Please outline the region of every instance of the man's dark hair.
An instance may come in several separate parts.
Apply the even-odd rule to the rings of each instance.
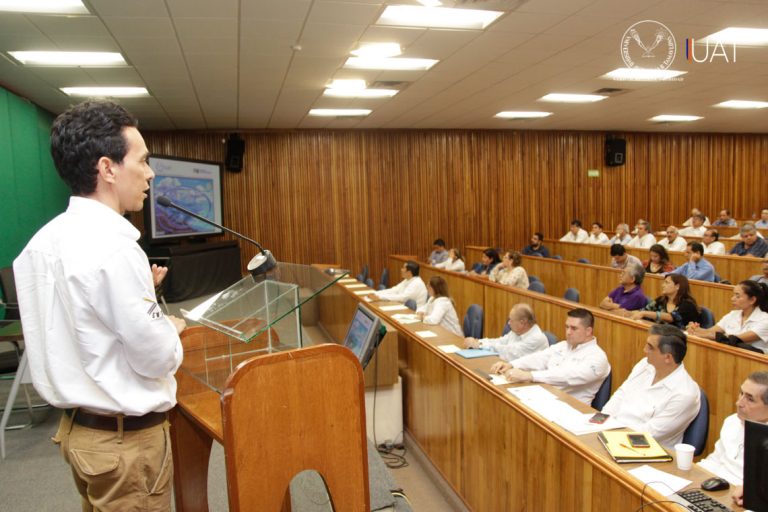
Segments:
[[[598,226],[601,230],[603,228],[603,224],[599,222],[596,221],[591,224]]]
[[[592,313],[586,309],[582,308],[577,308],[572,310],[568,311],[567,316],[573,318],[579,319],[584,327],[594,327],[594,317]]]
[[[615,256],[621,256],[625,254],[626,250],[624,246],[620,244],[613,244],[610,249],[610,254],[612,257]]]
[[[415,277],[419,275],[419,271],[420,269],[419,264],[412,260],[408,260],[405,265],[406,269]]]
[[[540,240],[538,241],[543,241],[544,237],[543,233],[538,231],[534,233],[534,237],[535,236]]]
[[[582,226],[582,224],[580,220],[578,219],[573,219],[570,224],[572,226],[578,226],[580,229]]]
[[[659,336],[658,347],[661,353],[666,354],[671,354],[676,364],[681,364],[687,352],[687,341],[685,333],[673,325],[667,324],[653,324],[649,330],[651,335]]]
[[[127,145],[122,132],[125,127],[138,127],[138,122],[124,107],[109,101],[90,100],[74,106],[57,117],[54,122],[51,131],[51,154],[56,168],[61,178],[70,188],[73,194],[79,196],[91,195],[96,190],[98,170],[97,163],[101,157],[107,157],[117,163],[122,162],[127,152]]]
[[[702,255],[704,254],[704,249],[703,245],[699,242],[689,242],[688,245],[691,249],[691,251]]]
[[[711,232],[711,236],[715,239],[713,240],[718,241],[720,236],[718,231],[715,229],[709,229],[707,230]]]
[[[433,242],[433,245],[445,248],[446,246],[446,245],[443,239],[439,238]]]

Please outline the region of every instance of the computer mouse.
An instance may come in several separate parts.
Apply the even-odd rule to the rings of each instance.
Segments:
[[[718,491],[727,489],[730,487],[729,483],[725,480],[721,478],[717,477],[713,477],[706,480],[701,483],[701,488],[707,491]]]

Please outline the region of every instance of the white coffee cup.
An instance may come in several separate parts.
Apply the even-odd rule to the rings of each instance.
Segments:
[[[695,447],[691,445],[683,443],[679,443],[674,446],[675,452],[675,457],[678,469],[683,470],[690,470],[692,466],[695,449]]]

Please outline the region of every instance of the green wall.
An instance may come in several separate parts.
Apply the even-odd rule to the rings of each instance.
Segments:
[[[59,178],[50,156],[49,145],[50,127],[54,117],[48,112],[0,87],[0,267],[10,266],[34,233],[49,220],[67,208],[69,190]]]

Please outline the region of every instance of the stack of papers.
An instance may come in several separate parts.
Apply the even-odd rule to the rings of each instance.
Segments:
[[[352,289],[363,288],[367,288],[367,285],[366,285],[362,283],[357,283],[355,284],[345,284],[346,287]]]
[[[628,463],[645,461],[648,462],[666,462],[672,460],[672,456],[668,454],[660,444],[648,433],[629,432],[614,432],[602,432],[598,434],[598,438],[615,461],[619,463]],[[628,436],[630,434],[643,434],[648,441],[650,446],[646,448],[631,446]]]
[[[392,314],[392,318],[399,323],[404,324],[409,324],[421,322],[420,321],[416,314],[400,313],[402,314]]]
[[[497,353],[489,350],[479,349],[464,349],[456,352],[456,354],[464,358],[470,359],[484,357],[494,356],[498,356]]]
[[[691,484],[692,482],[674,475],[664,472],[647,465],[644,465],[637,468],[632,469],[628,471],[632,475],[664,496],[669,496]]]
[[[371,294],[375,293],[375,290],[370,290],[370,289],[368,290],[356,291],[352,292],[357,295],[364,295]]]
[[[397,305],[392,305],[382,306],[379,308],[383,311],[389,312],[390,311],[406,310],[410,309],[403,304],[395,304]]]
[[[425,331],[417,331],[414,333],[423,338],[428,338],[437,337],[437,333],[427,330],[423,330]]]
[[[455,353],[461,350],[458,346],[452,344],[448,344],[446,345],[442,345],[438,346],[438,350],[439,349],[445,353]]]

